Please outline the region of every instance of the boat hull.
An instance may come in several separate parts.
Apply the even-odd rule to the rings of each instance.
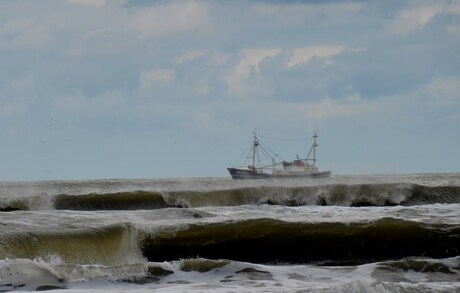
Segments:
[[[255,170],[235,168],[227,168],[229,172],[233,179],[259,179],[282,178],[325,178],[330,177],[331,171],[316,172],[308,173],[301,173],[297,172],[293,173],[272,174],[261,172]]]

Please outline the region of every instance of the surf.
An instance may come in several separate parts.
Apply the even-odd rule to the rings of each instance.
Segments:
[[[441,203],[460,203],[460,186],[428,186],[410,183],[386,183],[382,184],[331,184],[307,186],[254,186],[223,189],[201,190],[174,190],[170,191],[154,190],[138,190],[114,192],[95,192],[84,194],[63,193],[52,195],[40,195],[9,198],[0,198],[0,212],[8,212],[20,210],[84,210],[88,211],[101,210],[125,210],[175,208],[189,208],[209,206],[231,206],[267,204],[293,207],[310,205],[358,207],[363,206],[390,206],[401,205],[405,206]]]

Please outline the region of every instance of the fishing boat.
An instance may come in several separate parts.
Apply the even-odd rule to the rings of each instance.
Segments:
[[[291,161],[282,160],[277,162],[276,159],[280,157],[267,146],[261,142],[255,130],[253,133],[254,134],[251,148],[246,158],[246,162],[249,161],[249,165],[242,167],[233,167],[227,168],[233,179],[258,179],[281,178],[321,178],[330,177],[332,171],[319,171],[316,165],[316,148],[318,147],[317,140],[318,136],[316,131],[313,136],[313,143],[305,159],[300,159],[298,155],[295,160]],[[271,164],[260,165],[260,154],[271,160]]]

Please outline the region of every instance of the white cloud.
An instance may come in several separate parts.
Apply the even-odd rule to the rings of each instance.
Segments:
[[[383,100],[370,101],[362,99],[355,100],[347,98],[339,99],[325,98],[317,102],[307,103],[281,103],[276,106],[278,115],[281,115],[285,119],[294,119],[308,124],[312,124],[344,118],[350,119],[351,118],[355,119],[361,117],[369,117],[374,114],[387,111],[391,112],[390,108]]]
[[[189,51],[175,58],[175,62],[178,64],[179,64],[197,59],[204,56],[208,54],[208,51],[206,50],[195,50],[193,51]]]
[[[287,67],[294,67],[302,64],[307,63],[314,58],[320,58],[324,59],[325,65],[329,65],[334,61],[330,58],[341,53],[345,50],[345,46],[308,46],[310,47],[299,48],[294,50],[290,58],[286,63]]]
[[[439,5],[432,6],[425,6],[419,7],[415,9],[407,10],[403,11],[398,17],[398,18],[391,22],[388,28],[390,33],[403,36],[408,34],[424,26],[437,14],[442,11],[442,7]]]
[[[460,77],[455,75],[450,77],[438,77],[410,91],[386,96],[381,96],[371,99],[364,97],[351,86],[346,87],[342,97],[327,97],[315,102],[288,102],[268,100],[263,103],[257,103],[258,115],[263,115],[267,113],[273,113],[273,109],[276,109],[276,116],[283,121],[292,121],[296,123],[304,123],[308,125],[333,121],[340,119],[353,120],[371,125],[393,125],[397,123],[406,124],[422,123],[427,124],[434,123],[441,120],[458,121],[458,110],[460,110]],[[434,121],[426,121],[432,119]]]
[[[147,71],[141,71],[139,75],[139,93],[146,93],[150,91],[156,87],[160,85],[169,83],[173,80],[174,76],[174,70],[165,68],[161,69],[155,69]]]
[[[360,98],[353,104],[362,105],[354,109],[356,112],[350,112],[350,117],[359,117],[367,113],[367,115],[371,114],[369,121],[380,118],[383,119],[390,116],[397,116],[397,121],[404,124],[411,123],[422,123],[426,125],[436,122],[437,119],[450,119],[458,121],[458,113],[455,109],[460,110],[460,76],[452,76],[450,77],[436,77],[430,81],[408,92],[395,94],[388,96],[382,96],[374,100],[368,100]],[[335,111],[342,109],[336,114],[347,114],[345,109],[335,104]],[[387,118],[386,123],[391,123]]]
[[[415,8],[408,9],[403,11],[398,15],[396,19],[392,20],[388,25],[386,29],[391,34],[405,36],[425,26],[436,16],[440,14],[447,14],[460,15],[460,2],[451,2],[449,5],[444,2],[438,1],[437,4],[420,6]]]
[[[260,68],[259,66],[262,61],[267,58],[273,58],[279,55],[283,51],[278,48],[273,48],[271,49],[251,49],[240,51],[241,58],[239,62],[232,72],[227,78],[226,80],[231,94],[238,96],[245,95],[257,91],[257,85],[259,84],[253,82],[250,85],[246,82],[250,74],[253,73],[258,83],[263,83],[263,79],[260,73]],[[262,90],[264,89],[258,88]]]
[[[224,64],[230,61],[232,54],[228,53],[216,52],[214,52],[209,60],[211,64]]]
[[[209,24],[208,13],[209,8],[206,2],[184,1],[176,1],[165,4],[143,9],[131,18],[127,25],[142,37],[156,37],[185,32],[190,32],[205,27]]]
[[[455,104],[460,107],[460,77],[453,77],[441,78],[437,77],[429,83],[421,87],[419,91],[419,96],[425,96],[425,98],[439,105],[448,105]]]
[[[415,110],[418,116],[420,112],[435,112],[441,109],[449,110],[448,109],[460,108],[460,76],[441,77],[437,76],[428,82],[420,85],[411,91],[404,93],[398,93],[394,95],[381,97],[382,100],[386,100],[387,102],[392,104],[396,107],[399,107],[406,112],[410,116]]]
[[[256,73],[260,72],[259,64],[266,58],[271,58],[275,57],[280,54],[282,50],[278,48],[272,49],[253,49],[243,50],[241,53],[242,57],[239,63],[236,67],[234,71],[235,75],[245,78],[249,75],[251,71],[255,71]]]
[[[23,19],[19,20],[12,20],[5,23],[0,29],[0,36],[8,36],[4,40],[0,39],[0,47],[13,48],[24,48],[33,49],[40,48],[46,45],[50,41],[50,36],[46,27],[41,24],[37,23],[31,19]]]

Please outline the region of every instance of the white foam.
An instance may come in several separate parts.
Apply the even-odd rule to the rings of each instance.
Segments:
[[[0,290],[6,290],[10,289],[21,290],[35,290],[41,286],[62,286],[62,283],[59,281],[59,277],[51,272],[48,267],[38,262],[26,259],[17,259],[11,260],[8,259],[0,261]]]

